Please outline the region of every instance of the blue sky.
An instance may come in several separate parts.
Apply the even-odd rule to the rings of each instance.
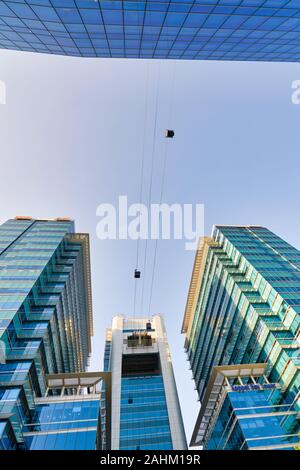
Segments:
[[[116,204],[119,195],[127,195],[129,203],[138,202],[145,113],[145,93],[148,100],[146,124],[144,202],[148,194],[156,93],[158,87],[158,107],[152,202],[159,202],[165,140],[163,136],[165,128],[174,128],[176,133],[174,140],[168,142],[164,203],[205,203],[205,233],[210,234],[212,224],[260,224],[266,226],[300,249],[299,192],[299,139],[300,107],[291,103],[292,81],[300,78],[300,64],[269,63],[162,61],[69,58],[0,50],[0,80],[6,81],[7,103],[0,106],[1,209],[0,222],[16,215],[29,215],[39,218],[66,216],[75,218],[77,231],[90,232],[91,241],[95,335],[93,341],[92,369],[101,369],[105,331],[115,314],[132,315],[134,286],[132,274],[135,267],[136,241],[99,241],[96,236],[96,207],[103,202]],[[159,241],[151,313],[164,313],[188,440],[191,434],[199,406],[183,348],[183,338],[180,331],[192,267],[194,253],[184,250],[184,241]],[[154,244],[149,242],[145,279],[144,308],[140,315],[148,315]],[[136,294],[140,305],[141,283]],[[149,87],[145,86],[149,72]]]

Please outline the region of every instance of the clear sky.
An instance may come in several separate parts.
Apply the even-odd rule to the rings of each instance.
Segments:
[[[115,314],[132,315],[134,286],[133,274],[136,256],[136,241],[99,241],[96,236],[96,207],[103,202],[116,204],[119,195],[127,195],[130,203],[139,202],[140,171],[146,110],[145,95],[148,99],[145,146],[145,175],[143,200],[147,201],[155,114],[155,98],[158,87],[158,109],[152,202],[159,202],[165,140],[163,136],[165,128],[173,128],[176,133],[174,140],[168,142],[164,203],[205,203],[205,231],[209,235],[213,224],[258,224],[265,225],[300,249],[299,188],[300,161],[299,150],[300,107],[291,103],[292,81],[300,78],[300,64],[167,61],[68,58],[6,51],[0,51],[0,80],[5,81],[7,90],[6,105],[0,105],[1,210],[0,222],[16,215],[28,215],[41,218],[67,216],[75,218],[77,231],[90,232],[91,242],[95,335],[93,341],[92,370],[101,369],[105,332]],[[165,317],[188,440],[191,434],[199,406],[183,348],[183,338],[180,332],[193,261],[194,253],[184,250],[184,241],[160,241],[158,247],[151,313],[163,313]],[[148,317],[154,242],[149,242],[145,277],[144,308],[136,313]],[[140,306],[141,283],[136,294]],[[148,68],[149,86],[145,87]]]

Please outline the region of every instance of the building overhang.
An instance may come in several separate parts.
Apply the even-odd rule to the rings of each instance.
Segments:
[[[105,396],[105,414],[106,418],[105,427],[107,448],[110,449],[111,445],[111,430],[112,424],[111,420],[112,402],[112,381],[111,372],[107,371],[103,372],[99,372],[68,373],[62,374],[51,374],[45,377],[47,389],[45,398],[36,398],[35,403],[45,403],[53,401],[65,400],[70,401],[84,398],[93,400],[98,398],[99,401],[102,397],[102,392]],[[50,391],[56,392],[60,391],[60,395],[49,396]],[[70,395],[66,393],[70,389],[77,392]],[[81,394],[83,390],[87,390],[87,393]],[[105,384],[105,388],[101,387],[101,384]]]
[[[215,411],[218,399],[222,391],[225,381],[227,380],[245,377],[263,377],[265,373],[266,365],[265,363],[260,363],[256,364],[248,364],[226,365],[217,366],[213,367],[206,389],[199,413],[192,436],[190,444],[191,447],[197,446],[201,446],[204,444],[206,435],[209,430],[210,421]]]

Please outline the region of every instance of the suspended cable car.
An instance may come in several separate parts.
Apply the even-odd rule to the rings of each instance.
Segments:
[[[135,279],[139,279],[141,276],[141,271],[140,271],[136,269],[135,269],[134,273],[134,277]]]
[[[168,138],[173,138],[175,134],[174,130],[167,129],[165,132],[165,137]]]

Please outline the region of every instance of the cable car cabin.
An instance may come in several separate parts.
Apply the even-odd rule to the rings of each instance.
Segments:
[[[167,129],[165,133],[165,137],[168,138],[173,138],[175,134],[174,130],[171,130]]]
[[[141,276],[141,271],[140,271],[136,269],[135,269],[134,273],[134,277],[135,279],[139,279]]]

